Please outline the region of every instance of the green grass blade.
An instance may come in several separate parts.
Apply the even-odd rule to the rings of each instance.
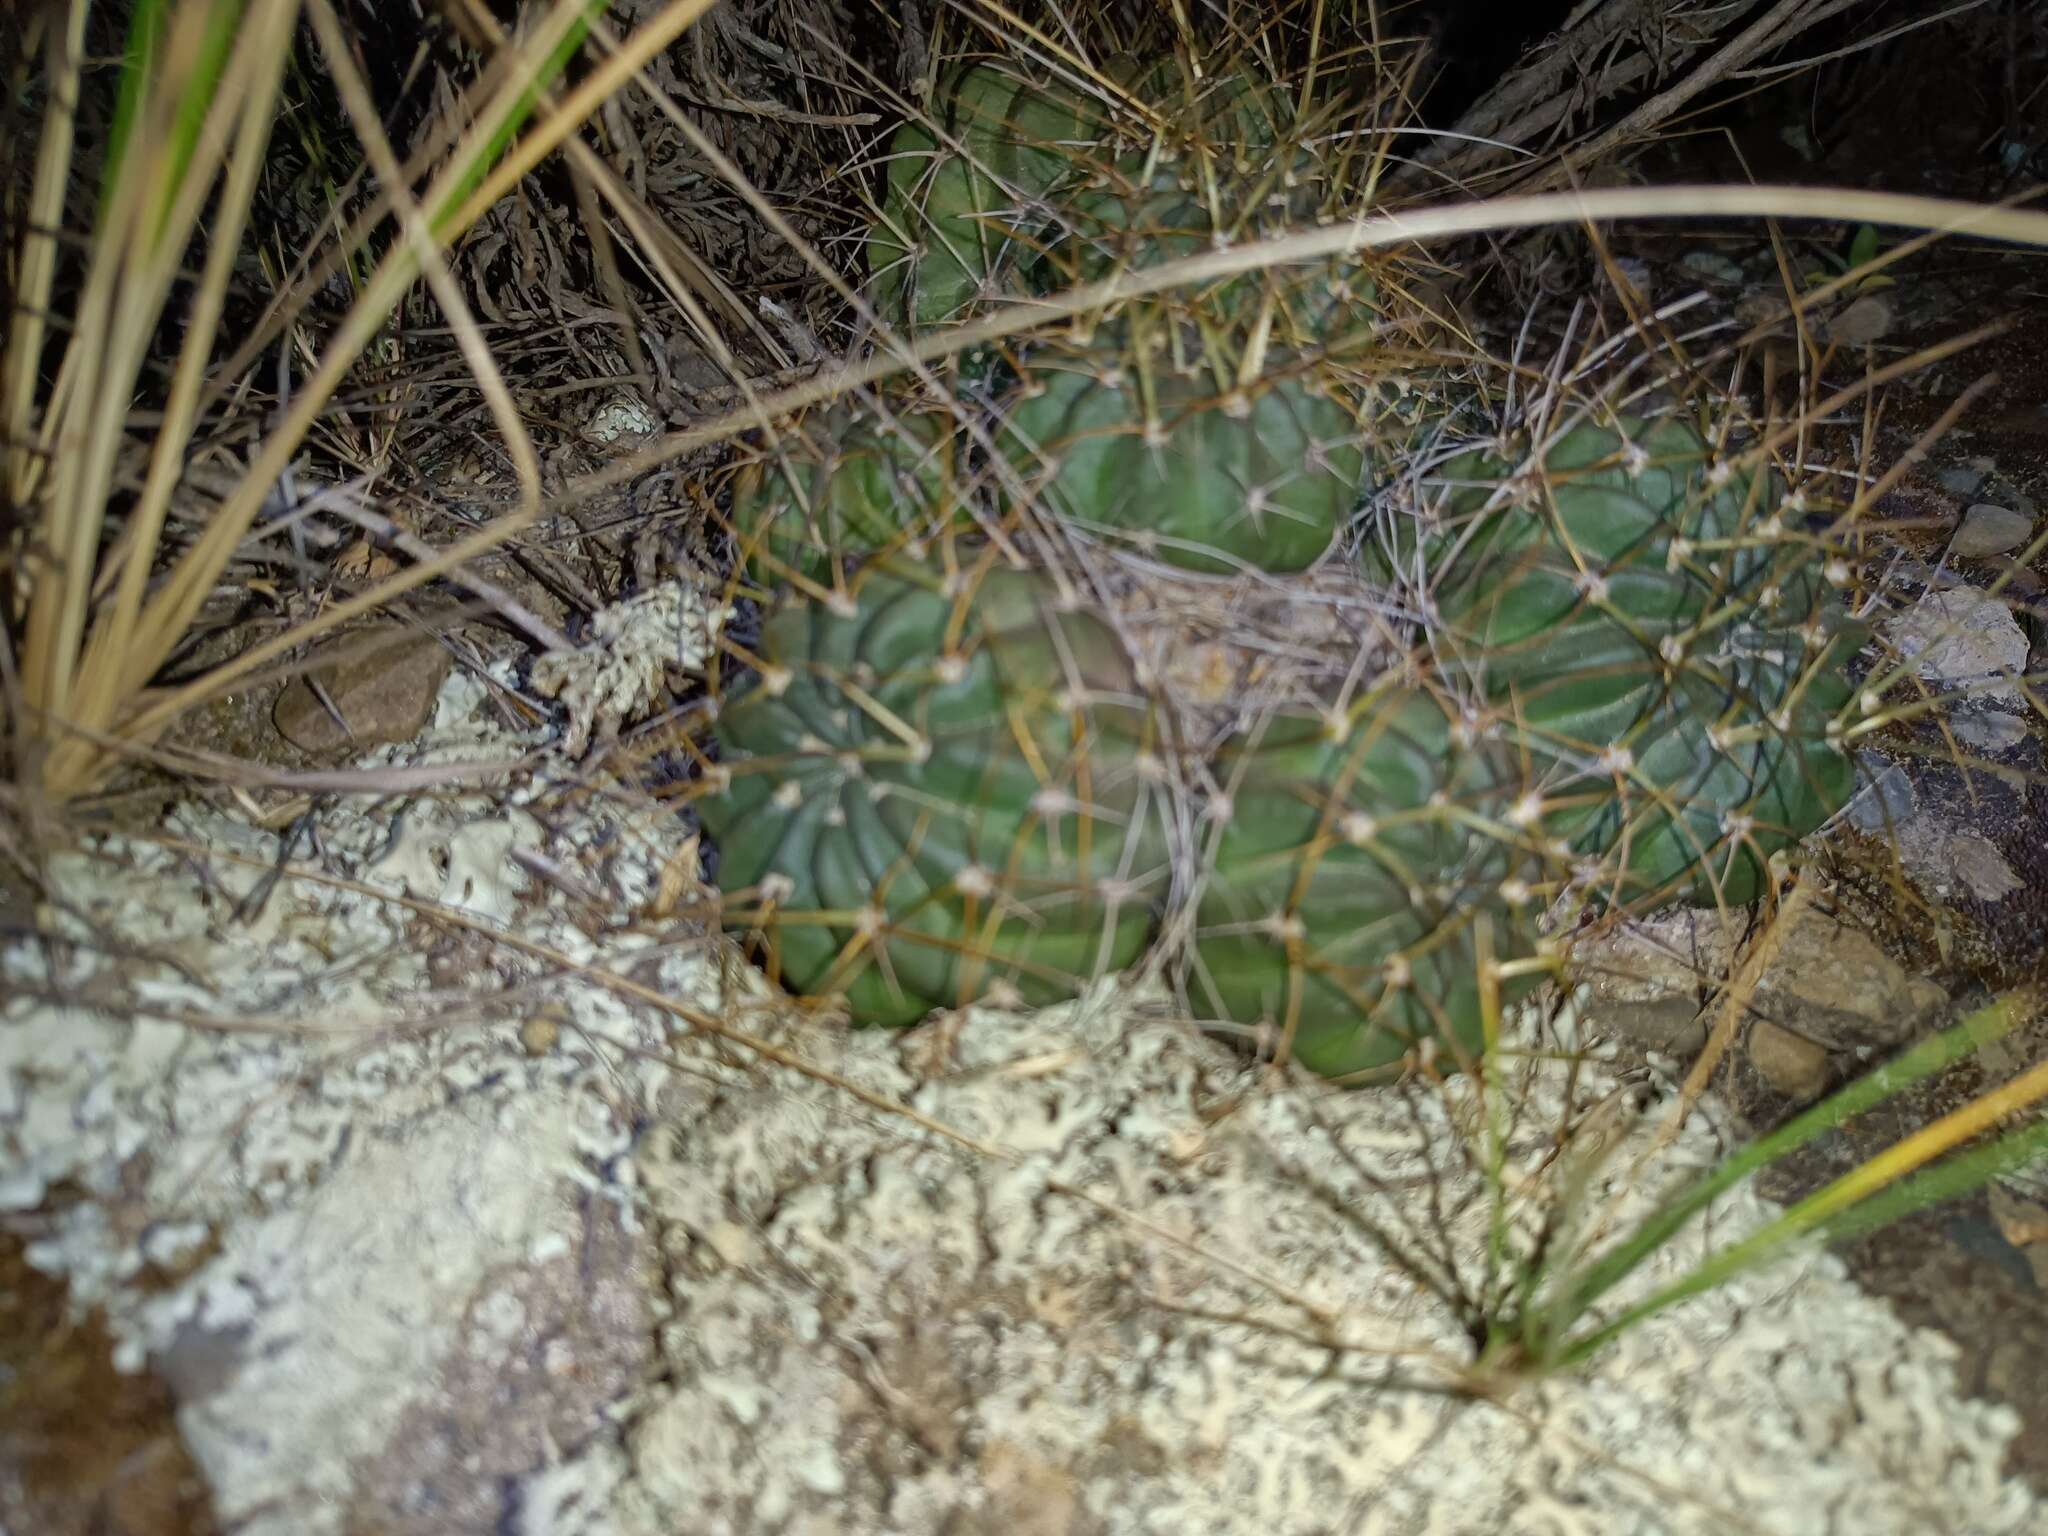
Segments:
[[[1858,1173],[1852,1173],[1808,1197],[1756,1233],[1707,1260],[1685,1276],[1566,1348],[1557,1363],[1564,1365],[1578,1364],[1643,1319],[1778,1257],[1787,1247],[1812,1231],[1831,1243],[1857,1236],[1946,1199],[1971,1192],[1998,1175],[2048,1154],[2048,1121],[2043,1121],[1971,1152],[1952,1158],[1838,1211],[1830,1209]]]
[[[1844,1241],[1935,1204],[1973,1191],[1993,1178],[2048,1156],[2048,1119],[1975,1150],[1954,1157],[1905,1180],[1824,1222],[1819,1229],[1829,1243]]]
[[[116,182],[143,107],[161,47],[169,0],[136,0],[122,61],[120,79],[102,183],[100,223],[105,223]]]
[[[1601,1296],[1626,1277],[1713,1200],[1751,1174],[1967,1056],[2016,1027],[2026,1014],[2008,998],[1995,1001],[1952,1027],[1924,1041],[1737,1152],[1665,1204],[1630,1237],[1593,1263],[1558,1301],[1545,1308],[1547,1337],[1557,1338]]]
[[[206,120],[213,107],[244,16],[245,0],[212,0],[194,54],[175,80],[166,79],[168,31],[172,23],[169,0],[137,0],[123,61],[101,198],[101,222],[104,227],[128,160],[128,152],[156,93],[169,87],[177,92],[161,175],[149,192],[151,208],[142,225],[151,246],[163,239],[187,175],[191,173]]]
[[[430,214],[430,225],[437,239],[447,240],[459,233],[454,224],[468,200],[517,137],[545,93],[560,76],[583,43],[593,22],[606,11],[610,0],[586,0],[579,15],[567,26],[561,39],[541,63],[532,82],[521,91],[504,116]]]

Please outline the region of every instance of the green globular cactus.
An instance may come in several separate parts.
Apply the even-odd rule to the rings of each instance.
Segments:
[[[940,583],[914,573],[872,572],[843,607],[789,602],[766,621],[759,678],[715,722],[723,758],[697,808],[718,844],[726,926],[757,935],[771,973],[797,994],[843,996],[856,1022],[907,1025],[935,1009],[1006,995],[1036,1006],[1070,998],[1096,977],[1133,964],[1149,937],[1168,879],[1163,748],[1122,644],[1101,621],[1064,603],[1049,580],[1010,571]]]
[[[738,474],[730,518],[745,561],[767,580],[789,570],[813,579],[827,575],[837,563],[910,550],[952,524],[961,514],[964,477],[959,465],[960,435],[950,409],[897,400],[877,409],[845,401],[785,432]]]
[[[1087,186],[1067,196],[1042,252],[1025,259],[1024,276],[1033,291],[1048,293],[1249,243],[1310,223],[1325,194],[1306,167],[1300,181],[1269,165],[1250,175],[1184,151],[1166,160],[1150,153],[1124,156],[1091,177]],[[1116,304],[1111,314],[1128,314],[1136,308],[1195,330],[1206,349],[1224,344],[1241,351],[1255,332],[1303,354],[1356,355],[1368,348],[1379,325],[1377,285],[1366,265],[1349,258],[1274,266]]]
[[[1862,641],[1856,625],[1826,621],[1797,631],[1743,625],[1719,632],[1714,645],[1680,652],[1649,650],[1613,623],[1567,625],[1553,644],[1554,669],[1528,673],[1512,692],[1511,719],[1529,761],[1547,771],[1545,824],[1583,857],[1579,882],[1605,903],[1649,910],[1675,900],[1743,905],[1765,892],[1770,854],[1794,844],[1844,805],[1854,787],[1853,763],[1829,730],[1852,696],[1845,663]]]
[[[1074,529],[1184,568],[1219,573],[1251,568],[1274,572],[1301,571],[1325,555],[1358,501],[1364,458],[1355,419],[1310,370],[1289,371],[1274,357],[1263,374],[1243,383],[1200,366],[1176,367],[1165,357],[1125,364],[1116,350],[1098,354],[1042,353],[1029,361],[1000,423],[999,442],[1030,496]]]
[[[1445,1067],[1482,1055],[1495,1009],[1548,968],[1538,923],[1567,892],[1639,911],[1678,899],[1745,903],[1764,889],[1769,859],[1844,803],[1852,774],[1833,729],[1850,704],[1847,659],[1862,637],[1832,594],[1826,554],[1774,477],[1671,419],[1571,422],[1526,452],[1491,443],[1445,459],[1434,448],[1478,408],[1431,368],[1429,307],[1408,290],[1417,275],[1383,256],[1130,296],[964,369],[957,403],[878,398],[821,414],[740,477],[731,517],[750,567],[766,584],[798,587],[769,614],[744,687],[721,706],[698,808],[719,852],[724,921],[794,993],[842,999],[856,1021],[898,1025],[982,999],[1055,1003],[1139,959],[1163,928],[1173,980],[1193,1017],[1328,1075],[1361,1080],[1407,1066],[1436,1046]],[[1245,75],[1110,64],[1095,100],[985,65],[957,73],[934,116],[896,135],[882,212],[868,239],[872,297],[890,322],[926,330],[1004,298],[1040,295],[1347,213],[1358,192],[1341,132]],[[1140,616],[1175,610],[1114,572],[982,570],[996,559],[1058,558],[1047,527],[1199,573],[1334,571],[1330,552],[1358,545],[1378,637],[1367,654],[1319,632],[1300,642],[1366,696],[1340,711],[1271,714],[1214,756],[1206,801],[1178,735],[1203,731],[1148,640],[1141,671],[1105,611],[1064,600],[1078,588]],[[1433,456],[1418,502],[1358,515],[1366,473]],[[1234,586],[1153,576],[1158,585],[1230,599]],[[1383,643],[1408,653],[1400,672],[1369,683]]]
[[[1183,989],[1197,1018],[1231,1023],[1322,1075],[1356,1078],[1393,1067],[1430,1041],[1444,1047],[1446,1065],[1475,1058],[1482,1050],[1485,998],[1514,994],[1537,966],[1504,975],[1494,966],[1536,954],[1534,919],[1546,893],[1546,845],[1513,750],[1474,732],[1458,707],[1424,690],[1386,691],[1345,721],[1283,718],[1228,745],[1216,764],[1225,791],[1210,810],[1220,824],[1198,909]]]
[[[1024,281],[1037,293],[1050,293],[1261,240],[1355,213],[1363,169],[1336,102],[1302,103],[1295,92],[1274,88],[1253,71],[1194,70],[1177,61],[1110,70],[1128,82],[1089,173],[1065,185],[1039,251],[1023,258]],[[1377,280],[1368,262],[1348,255],[1319,262],[1289,263],[1114,302],[1108,316],[1145,315],[1151,324],[1172,323],[1193,332],[1202,350],[1238,358],[1273,344],[1300,356],[1363,357],[1382,328]]]
[[[883,319],[918,332],[960,321],[993,294],[1052,214],[1044,200],[1063,182],[1085,173],[1101,125],[1083,100],[1061,86],[1038,83],[985,63],[959,72],[940,93],[941,109],[934,126],[916,120],[904,123],[891,141],[881,212],[865,240],[871,299]]]
[[[1784,493],[1767,471],[1732,473],[1693,428],[1677,419],[1575,424],[1521,462],[1481,447],[1453,457],[1428,474],[1421,512],[1401,512],[1388,519],[1363,548],[1368,573],[1414,594],[1437,647],[1481,659],[1499,681],[1547,673],[1570,656],[1560,643],[1566,627],[1594,617],[1616,623],[1653,647],[1742,618],[1798,624],[1827,603],[1813,548],[1781,526]]]
[[[1574,425],[1519,464],[1483,449],[1453,457],[1428,478],[1439,499],[1419,516],[1400,511],[1365,544],[1367,570],[1410,595],[1441,665],[1504,711],[1556,795],[1551,825],[1590,861],[1584,882],[1614,901],[1751,900],[1762,890],[1768,855],[1811,831],[1845,802],[1852,769],[1828,729],[1850,696],[1844,668],[1861,635],[1835,604],[1815,543],[1785,525],[1786,493],[1766,470],[1735,472],[1684,422],[1628,420]]]

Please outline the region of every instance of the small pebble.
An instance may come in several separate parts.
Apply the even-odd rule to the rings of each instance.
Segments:
[[[439,692],[452,667],[452,654],[432,634],[402,634],[391,628],[336,637],[318,644],[304,664],[304,675],[293,680],[280,694],[271,716],[279,735],[301,750],[314,755],[410,740],[431,722]]]
[[[1717,252],[1702,250],[1688,253],[1681,263],[1687,271],[1712,281],[1733,284],[1743,282],[1744,274],[1740,265]]]
[[[1857,299],[1832,320],[1829,327],[1830,336],[1838,344],[1851,347],[1865,346],[1882,338],[1892,328],[1894,313],[1890,301],[1875,295],[1866,295]]]
[[[1753,1022],[1747,1051],[1752,1064],[1775,1091],[1796,1102],[1807,1103],[1819,1097],[1829,1079],[1827,1051],[1822,1046],[1768,1020],[1760,1019]]]
[[[562,1025],[567,1015],[567,1010],[558,1004],[549,1004],[522,1020],[519,1029],[520,1046],[529,1057],[545,1056],[554,1049],[559,1040]]]
[[[1637,258],[1619,258],[1614,261],[1610,279],[1619,283],[1626,283],[1641,302],[1650,303],[1654,291],[1649,263]]]
[[[2033,532],[2033,521],[2026,513],[1989,503],[1978,503],[1969,508],[1959,526],[1951,546],[1951,552],[1959,557],[1978,558],[2009,552],[2026,544]]]

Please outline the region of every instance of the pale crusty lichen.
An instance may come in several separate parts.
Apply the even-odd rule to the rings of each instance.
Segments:
[[[689,583],[676,579],[609,606],[594,615],[587,644],[579,650],[549,652],[534,660],[531,680],[536,691],[563,704],[569,713],[564,750],[572,759],[583,755],[594,736],[607,737],[654,707],[670,670],[686,674],[700,672],[711,655],[728,613]]]

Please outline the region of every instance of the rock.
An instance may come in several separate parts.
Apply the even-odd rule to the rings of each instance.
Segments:
[[[1884,633],[1924,680],[1946,694],[1966,690],[1972,698],[2021,707],[2021,695],[2013,679],[2024,670],[2028,651],[2027,637],[2004,602],[1967,586],[1927,593],[1910,609],[1887,622]]]
[[[1797,914],[1751,999],[1752,1013],[1811,1040],[1825,1051],[1864,1053],[1887,1050],[1914,1036],[1921,1022],[1947,1001],[1945,992],[1933,982],[1911,977],[1864,932],[1810,905]],[[1718,994],[1740,959],[1720,916],[1710,909],[1683,909],[1633,923],[1617,932],[1575,942],[1568,955],[1568,974],[1586,988],[1580,1011],[1591,1027],[1623,1036],[1649,1048],[1680,1053],[1698,1048],[1715,1017],[1713,999],[1702,1016],[1697,1000],[1704,993]],[[1738,918],[1729,920],[1740,940]]]
[[[1682,266],[1689,272],[1712,281],[1739,285],[1745,278],[1740,265],[1727,257],[1711,250],[1699,250],[1688,253],[1682,260]]]
[[[1944,489],[1957,496],[1973,495],[1983,483],[1988,472],[1988,466],[1964,465],[1950,467],[1942,470],[1936,476],[1937,483]]]
[[[1888,300],[1876,295],[1866,295],[1855,300],[1829,322],[1829,337],[1838,344],[1853,347],[1865,346],[1880,339],[1891,330],[1894,319],[1893,309]]]
[[[1737,302],[1734,311],[1735,319],[1747,329],[1769,335],[1784,335],[1791,331],[1791,310],[1781,293],[1767,291],[1749,294]]]
[[[1825,1047],[1766,1019],[1753,1021],[1748,1040],[1748,1059],[1775,1091],[1801,1104],[1817,1099],[1826,1088],[1829,1080],[1828,1054]]]
[[[661,425],[636,393],[621,391],[599,402],[580,432],[584,439],[593,445],[631,447],[653,435]]]
[[[1996,902],[2025,888],[2025,882],[2015,873],[1998,848],[1987,838],[1976,832],[1960,832],[1952,835],[1947,842],[1947,852],[1954,877],[1981,901]]]
[[[1875,834],[1895,832],[1912,821],[1917,810],[1916,797],[1911,779],[1904,768],[1872,754],[1864,754],[1858,761],[1859,773],[1867,780],[1846,808],[1847,819],[1858,829]]]
[[[1960,827],[1930,811],[1914,811],[1909,807],[1908,814],[1895,820],[1889,827],[1878,825],[1864,828],[1890,844],[1905,875],[1926,895],[1942,902],[1963,895],[1994,903],[2026,887],[1995,844],[1980,832]]]
[[[434,636],[390,627],[346,635],[316,646],[305,672],[285,688],[273,709],[272,720],[279,734],[303,752],[319,755],[411,739],[431,720],[438,693],[452,666],[452,655]]]
[[[1945,991],[1933,982],[1911,977],[1866,933],[1811,906],[1799,912],[1753,997],[1753,1008],[1830,1050],[1888,1049],[1913,1036],[1920,1021],[1947,1002]]]
[[[1845,810],[1848,824],[1884,843],[1894,854],[1902,871],[1924,895],[1943,902],[1962,897],[1993,904],[2028,888],[2028,880],[2016,871],[1999,842],[2026,817],[2025,801],[2006,785],[1982,773],[1970,773],[1941,755],[1911,759],[1913,770],[1875,750],[1858,754],[1858,773],[1865,783]],[[1980,728],[1995,725],[2026,733],[2027,722],[1998,710],[1958,710],[1949,723],[1966,745]]]
[[[2033,519],[2023,512],[1989,503],[1977,503],[1968,509],[1951,543],[1951,553],[1961,557],[1980,558],[2008,552],[2024,545],[2033,534]]]
[[[1613,261],[1611,277],[1620,283],[1625,283],[1641,303],[1648,304],[1653,302],[1654,288],[1650,265],[1639,258],[1623,257]]]
[[[1682,1061],[1696,1055],[1706,1042],[1709,1025],[1694,994],[1675,992],[1618,1005],[1610,998],[1604,1006],[1587,1009],[1584,1016],[1596,1027],[1606,1027],[1651,1050],[1660,1051]]]
[[[1994,1182],[1987,1191],[1988,1203],[1993,1218],[2003,1238],[2026,1259],[2037,1286],[2048,1291],[2048,1206],[2014,1193],[1999,1182]]]
[[[2029,726],[2022,717],[1994,708],[1977,708],[1966,704],[1952,710],[1948,717],[1949,726],[1963,745],[1991,754],[2004,753],[2028,740]]]
[[[1616,932],[1575,942],[1571,951],[1570,978],[1585,988],[1578,1005],[1580,1018],[1594,1031],[1622,1036],[1646,1048],[1685,1058],[1704,1045],[1706,1025],[1700,1018],[1700,1001],[1724,974],[1728,947],[1710,927],[1699,924],[1695,913],[1686,911],[1644,919]]]

